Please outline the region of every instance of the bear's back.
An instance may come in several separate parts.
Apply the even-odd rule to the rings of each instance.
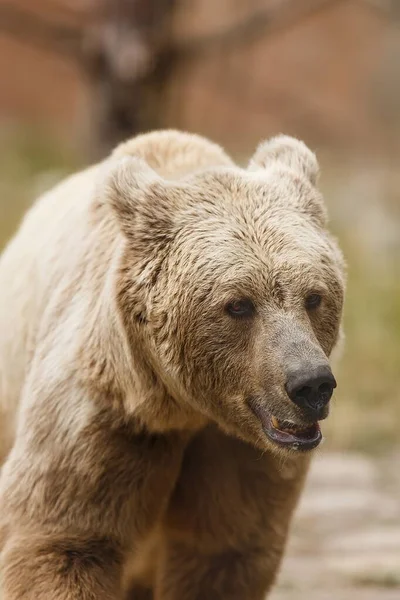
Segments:
[[[82,256],[90,239],[90,206],[93,200],[94,182],[99,167],[95,166],[68,178],[40,198],[26,215],[17,233],[7,246],[0,258],[0,329],[1,333],[0,356],[0,429],[0,463],[10,444],[13,432],[17,407],[32,356],[35,350],[37,332],[50,299],[64,279],[76,280],[84,266]]]

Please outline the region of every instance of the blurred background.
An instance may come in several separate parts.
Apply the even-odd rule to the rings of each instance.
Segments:
[[[298,514],[274,600],[400,599],[400,244],[400,0],[0,0],[0,249],[4,245],[32,200],[69,172],[105,156],[116,143],[136,133],[162,127],[175,127],[203,134],[225,146],[241,162],[245,162],[261,139],[282,132],[302,138],[318,154],[322,168],[321,184],[330,210],[331,226],[340,241],[350,268],[345,316],[346,344],[338,375],[340,385],[331,417],[324,427],[326,441],[315,462]]]

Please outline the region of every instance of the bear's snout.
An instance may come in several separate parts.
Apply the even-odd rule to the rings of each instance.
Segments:
[[[336,385],[336,381],[328,365],[322,365],[312,369],[301,367],[290,373],[287,378],[286,386],[286,391],[290,399],[303,410],[305,414],[310,421],[315,421],[320,420],[326,417],[328,413],[328,405]]]

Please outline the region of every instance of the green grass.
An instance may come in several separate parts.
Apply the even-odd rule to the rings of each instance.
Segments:
[[[400,574],[396,572],[388,571],[381,572],[373,572],[368,575],[364,575],[359,577],[352,578],[353,583],[355,583],[364,587],[377,587],[382,588],[395,589],[400,588]]]
[[[334,225],[348,264],[348,283],[344,315],[346,341],[338,372],[339,385],[326,431],[329,445],[376,453],[386,453],[389,448],[400,441],[400,224],[397,196],[392,196],[390,188],[383,186],[374,197],[375,207],[370,198],[354,198],[355,211],[361,211],[360,218],[344,219],[341,211],[346,212],[335,189],[327,191],[328,202],[336,205]],[[389,227],[392,232],[392,240],[389,244]]]
[[[64,176],[78,167],[80,160],[69,151],[58,144],[51,138],[38,131],[12,130],[0,132],[0,250],[13,233],[24,212],[39,193],[49,188]]]

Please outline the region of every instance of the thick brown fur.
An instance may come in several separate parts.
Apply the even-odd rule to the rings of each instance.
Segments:
[[[310,453],[282,451],[269,440],[249,401],[279,418],[305,425],[305,416],[285,393],[286,366],[301,361],[326,362],[339,337],[344,284],[343,262],[337,246],[326,230],[326,211],[315,185],[319,168],[312,152],[298,140],[282,136],[260,145],[247,170],[238,168],[220,147],[201,137],[167,130],[140,136],[118,147],[108,160],[64,181],[35,204],[0,259],[0,465],[0,593],[1,600],[152,600],[262,600],[274,581],[286,541],[289,523],[306,475]],[[233,319],[226,311],[227,302],[242,297],[251,298],[256,309],[251,320]],[[315,290],[323,296],[322,305],[311,315],[304,309],[304,297]]]

